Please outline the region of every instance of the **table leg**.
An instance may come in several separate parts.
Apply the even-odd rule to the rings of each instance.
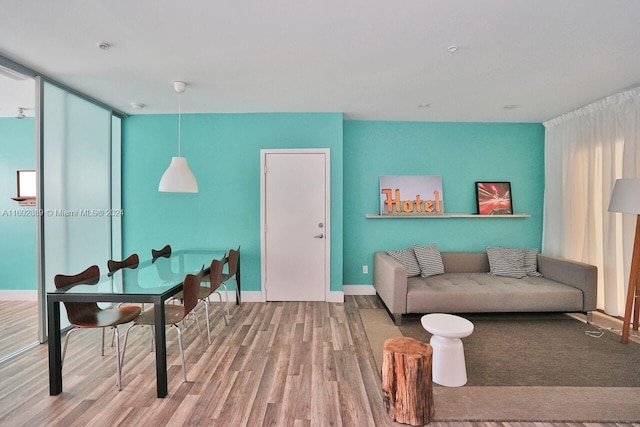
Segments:
[[[236,304],[239,305],[241,304],[241,287],[240,270],[241,272],[240,263],[240,256],[238,256],[238,261],[236,275]]]
[[[167,371],[166,350],[165,316],[164,301],[154,303],[154,310],[156,357],[157,396],[159,398],[167,397],[168,391]]]
[[[49,372],[50,394],[52,396],[62,393],[62,372],[61,349],[60,316],[60,302],[47,301],[48,321],[48,341],[49,363]]]

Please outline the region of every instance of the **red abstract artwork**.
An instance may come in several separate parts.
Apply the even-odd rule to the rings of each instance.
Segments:
[[[482,215],[504,215],[513,214],[511,190],[510,182],[476,182],[476,192],[478,213]]]

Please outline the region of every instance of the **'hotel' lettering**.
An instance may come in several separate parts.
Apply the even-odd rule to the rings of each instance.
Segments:
[[[388,212],[404,213],[419,212],[425,212],[430,213],[437,212],[441,212],[441,202],[439,193],[436,189],[433,193],[435,199],[422,201],[420,194],[416,195],[414,200],[401,201],[400,192],[399,188],[394,190],[395,199],[392,195],[392,189],[382,189],[381,192],[387,196],[385,202]]]

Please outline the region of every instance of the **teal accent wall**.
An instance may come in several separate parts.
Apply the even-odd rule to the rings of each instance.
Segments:
[[[439,249],[447,251],[482,251],[488,246],[541,247],[544,181],[544,127],[540,124],[396,122],[344,121],[344,284],[372,284],[373,252],[391,249],[401,249],[416,244],[436,243]],[[444,208],[446,213],[476,213],[475,181],[511,181],[514,212],[529,213],[531,218],[490,219],[474,218],[430,219],[365,219],[367,213],[379,214],[379,175],[442,175]],[[369,265],[369,275],[362,274],[362,265]]]
[[[199,184],[199,194],[158,193],[158,184],[172,157],[177,156],[178,134],[178,115],[140,115],[127,117],[123,122],[122,170],[123,226],[123,256],[136,252],[143,258],[149,257],[151,248],[159,249],[169,242],[174,249],[195,248],[234,248],[241,244],[243,290],[259,292],[261,284],[260,247],[260,149],[295,148],[331,148],[331,290],[342,291],[343,251],[343,168],[342,156],[343,134],[343,118],[341,113],[313,114],[272,113],[267,114],[182,114],[182,156],[186,158]]]
[[[37,290],[37,219],[34,207],[19,206],[17,202],[10,199],[16,196],[16,169],[35,169],[35,118],[27,118],[20,120],[13,118],[0,118],[0,184],[0,236],[2,236],[2,245],[0,245],[0,290]]]

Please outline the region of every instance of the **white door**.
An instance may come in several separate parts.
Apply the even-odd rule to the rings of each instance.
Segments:
[[[263,269],[263,286],[266,301],[326,301],[329,285],[329,217],[328,212],[329,190],[329,149],[317,150],[262,150],[263,176],[263,221],[262,225],[263,247],[262,261]]]

